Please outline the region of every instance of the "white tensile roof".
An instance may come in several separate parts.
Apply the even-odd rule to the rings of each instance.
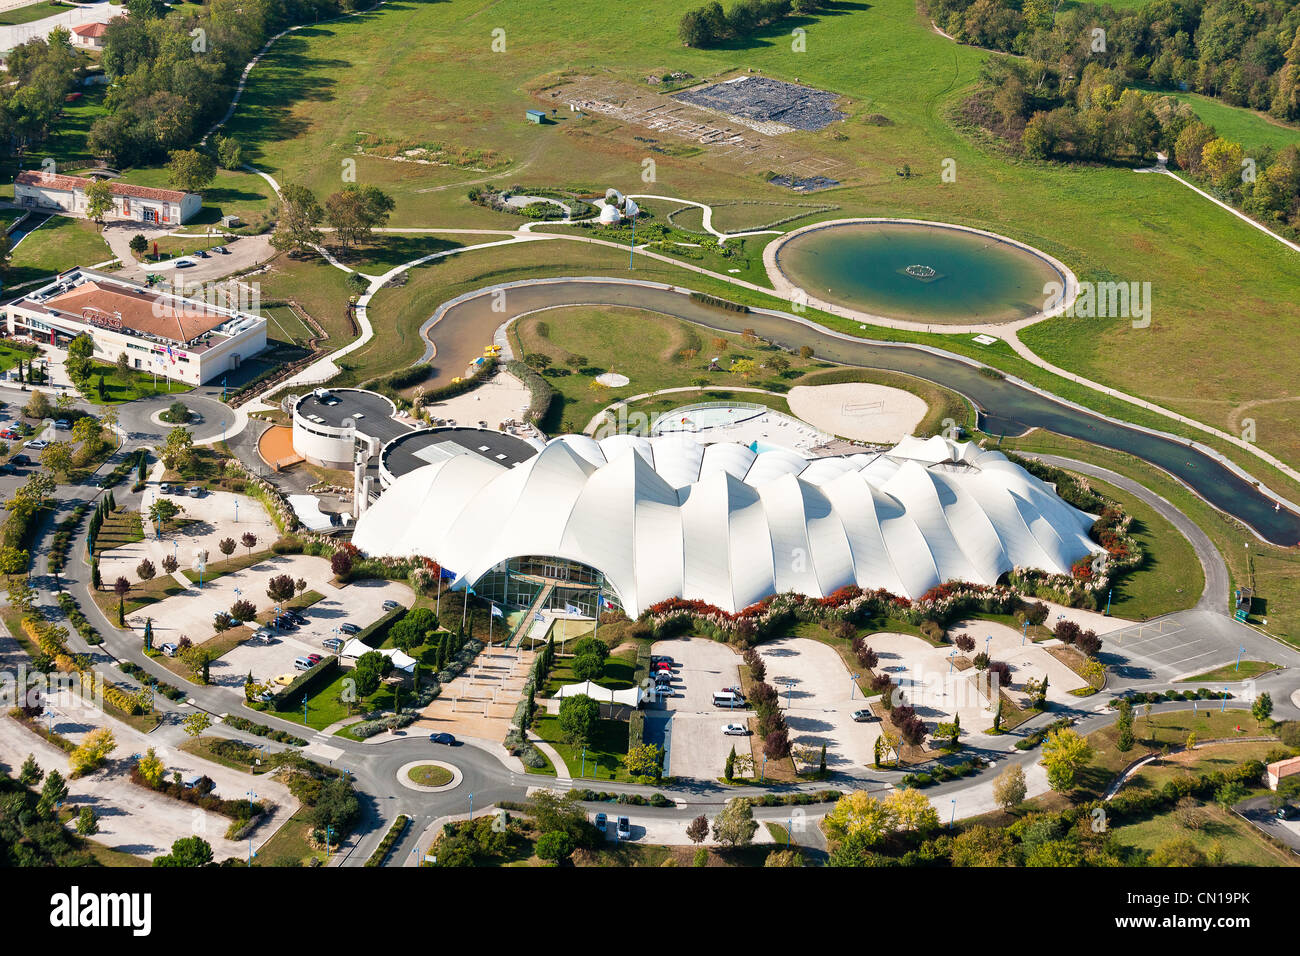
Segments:
[[[358,520],[353,542],[369,555],[430,556],[470,585],[500,562],[529,554],[573,560],[600,570],[630,616],[668,597],[700,599],[733,613],[776,592],[791,590],[819,598],[851,583],[916,599],[935,585],[954,580],[990,585],[1015,566],[1068,574],[1075,561],[1101,549],[1087,537],[1093,518],[1062,501],[1052,489],[997,452],[939,437],[905,439],[890,451],[809,460],[785,448],[758,451],[728,442],[700,445],[694,436],[679,433],[647,438],[619,434],[598,441],[582,435],[553,438],[536,456],[509,469],[470,453],[423,467],[399,478]]]

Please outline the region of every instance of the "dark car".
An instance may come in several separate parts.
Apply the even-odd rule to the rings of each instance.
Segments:
[[[596,814],[594,821],[595,826],[598,831],[602,833],[607,833],[607,815],[603,812],[601,812]]]
[[[17,466],[29,466],[32,464],[32,460],[25,454],[20,453],[15,455],[11,458],[11,463]]]
[[[294,623],[299,626],[305,626],[308,622],[304,616],[295,611],[290,611],[282,615]]]
[[[456,745],[456,739],[452,734],[444,732],[438,732],[430,734],[429,739],[431,743],[452,746]]]
[[[1281,820],[1291,820],[1300,818],[1300,809],[1290,804],[1285,804],[1276,810],[1276,817]]]
[[[210,251],[223,255],[230,254],[223,244],[215,247]]]
[[[0,474],[7,475],[15,475],[19,472],[11,463],[6,463],[0,466]]]
[[[345,622],[339,625],[339,630],[343,633],[353,635],[360,633],[361,629],[359,626],[350,622]]]
[[[298,625],[285,615],[281,615],[273,621],[274,626],[283,630],[296,630]]]
[[[199,258],[209,258],[209,253],[203,250],[198,250],[194,252],[195,256]]]

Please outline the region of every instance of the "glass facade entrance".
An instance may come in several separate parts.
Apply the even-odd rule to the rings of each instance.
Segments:
[[[490,571],[472,586],[478,598],[494,602],[506,609],[531,607],[545,588],[552,588],[540,610],[549,609],[560,611],[575,609],[584,616],[595,618],[598,597],[603,597],[602,612],[621,607],[621,602],[600,571],[584,564],[556,557],[531,555],[511,559]]]

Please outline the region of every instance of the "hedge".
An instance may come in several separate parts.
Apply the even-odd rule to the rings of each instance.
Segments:
[[[388,856],[392,847],[405,830],[409,822],[409,818],[405,815],[399,815],[394,821],[382,840],[365,864],[366,867],[376,867],[381,866]]]
[[[278,742],[286,743],[294,746],[303,747],[307,745],[308,741],[285,731],[275,729],[263,724],[259,724],[242,717],[234,715],[229,715],[225,718],[225,722],[229,727]]]
[[[530,423],[537,424],[546,417],[557,394],[553,386],[535,370],[521,361],[513,360],[506,364],[507,370],[522,382],[529,391],[530,395],[529,407],[525,417]]]
[[[700,292],[691,292],[689,297],[692,301],[702,304],[740,313],[748,313],[750,310],[749,306]]]
[[[330,655],[299,675],[287,686],[273,697],[272,702],[276,710],[284,710],[296,705],[306,694],[307,689],[320,677],[328,676],[332,679],[334,670],[338,667],[339,658],[335,655]]]
[[[407,608],[399,607],[387,613],[379,619],[363,629],[356,635],[356,639],[372,648],[378,648],[383,642],[392,626],[409,612]]]

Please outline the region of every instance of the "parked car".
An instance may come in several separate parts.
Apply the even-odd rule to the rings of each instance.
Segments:
[[[1281,820],[1292,820],[1300,817],[1300,809],[1290,804],[1284,804],[1276,810],[1276,817]]]
[[[293,665],[297,671],[305,671],[310,669],[316,662],[307,657],[299,657],[294,660]]]
[[[40,439],[33,439],[25,443],[25,447],[31,448],[37,450],[45,449],[48,445],[48,442]]]
[[[269,690],[265,690],[255,695],[254,700],[261,702],[271,702],[276,696],[274,692]]]
[[[274,619],[273,623],[276,628],[282,630],[296,630],[298,626],[292,619],[287,616],[282,614]]]
[[[736,723],[729,723],[723,727],[723,733],[727,735],[732,735],[745,736],[749,733],[748,729],[745,725]]]
[[[169,483],[164,482],[159,484],[159,492],[162,494],[170,494],[173,490],[173,486]]]
[[[664,664],[665,663],[671,666],[674,662],[672,657],[665,655],[651,655],[651,661],[652,665]]]
[[[401,607],[399,602],[390,599],[383,602],[382,609],[386,612],[391,612]]]
[[[607,833],[607,815],[603,812],[595,814],[594,824],[599,833]]]
[[[292,673],[287,673],[278,676],[271,682],[282,686],[287,686],[293,682],[297,677]]]
[[[202,497],[206,490],[201,486],[191,486],[188,490],[188,495],[195,498]]]
[[[715,707],[732,708],[737,708],[744,707],[746,702],[744,698],[738,694],[731,691],[718,691],[713,694],[712,700]]]
[[[174,657],[178,651],[178,647],[176,644],[168,642],[159,646],[159,651],[166,656],[170,657]]]
[[[452,746],[456,745],[456,739],[452,734],[444,732],[437,732],[430,734],[429,739],[431,743]]]
[[[72,426],[68,420],[64,419],[55,420],[54,427],[58,430],[70,430]]]
[[[15,475],[18,473],[18,469],[10,463],[6,463],[0,466],[0,474],[7,475]]]
[[[307,659],[314,665],[318,663],[324,659],[322,655],[317,653],[314,653],[307,655]]]
[[[20,453],[15,455],[11,458],[11,463],[18,466],[29,466],[33,463],[30,457],[25,454]]]
[[[853,712],[851,716],[855,722],[873,722],[879,720],[874,713],[868,709],[861,709]]]
[[[176,260],[174,264],[176,269],[182,269],[192,267],[196,265],[195,260],[183,257]]]
[[[0,439],[9,440],[16,440],[19,436],[18,432],[11,428],[6,428],[0,431]]]
[[[221,255],[225,255],[230,254],[228,250],[224,245],[220,245],[215,247],[210,251],[217,253]]]
[[[194,252],[194,257],[205,259],[210,257],[208,252],[204,250],[198,250]]]
[[[625,816],[618,816],[616,823],[616,834],[619,839],[630,839],[631,835],[631,830],[630,819]]]
[[[331,637],[323,640],[322,644],[324,647],[337,653],[339,651],[343,648],[344,642],[338,638]]]
[[[282,616],[286,617],[295,624],[299,626],[305,626],[308,622],[306,618],[296,611],[288,611]]]
[[[360,633],[361,629],[360,627],[350,622],[345,622],[339,625],[339,630],[343,633],[353,635]]]
[[[263,641],[268,644],[273,643],[274,641],[274,637],[270,631],[266,629],[259,629],[254,634],[252,639]]]

